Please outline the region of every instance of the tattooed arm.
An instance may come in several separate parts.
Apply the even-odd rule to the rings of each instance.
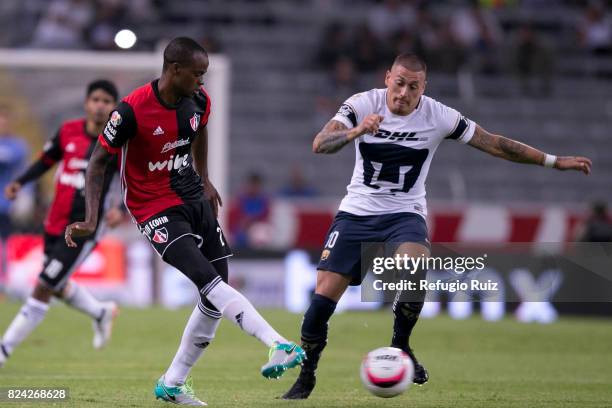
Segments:
[[[316,136],[313,142],[313,153],[334,154],[347,144],[358,137],[366,133],[372,132],[376,132],[383,117],[376,114],[370,114],[359,125],[349,130],[342,122],[331,119]]]
[[[468,144],[491,155],[515,162],[529,164],[545,165],[546,153],[525,144],[503,136],[490,133],[478,125],[476,125],[475,133]],[[590,174],[592,164],[590,159],[584,157],[564,156],[562,157],[557,157],[552,167],[561,170],[575,170]]]
[[[66,227],[65,236],[66,243],[70,247],[76,247],[77,245],[72,238],[90,235],[95,231],[98,221],[98,217],[102,192],[105,178],[106,168],[112,156],[99,142],[97,142],[90,159],[86,174],[85,188],[86,214],[85,221],[72,223]]]

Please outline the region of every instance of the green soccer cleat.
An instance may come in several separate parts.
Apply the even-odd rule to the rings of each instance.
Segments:
[[[281,343],[277,342],[270,348],[269,357],[269,361],[261,369],[261,374],[265,377],[271,379],[277,379],[281,377],[286,370],[293,368],[302,364],[306,357],[305,351],[299,346],[293,342],[287,343]]]
[[[168,402],[179,405],[194,406],[207,406],[207,404],[196,397],[192,387],[192,381],[191,377],[186,380],[185,384],[171,387],[164,384],[164,377],[162,376],[157,382],[154,391],[156,398]]]

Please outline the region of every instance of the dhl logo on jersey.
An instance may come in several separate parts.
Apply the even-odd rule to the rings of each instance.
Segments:
[[[421,140],[415,137],[417,132],[393,132],[383,129],[379,129],[373,136],[377,138],[388,139],[386,140],[395,141],[417,140]]]

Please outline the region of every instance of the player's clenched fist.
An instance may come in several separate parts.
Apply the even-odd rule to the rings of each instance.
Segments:
[[[76,222],[67,226],[65,232],[65,239],[67,246],[73,248],[77,247],[77,243],[72,239],[90,235],[94,233],[96,229],[96,224],[88,222]]]
[[[357,128],[358,130],[357,134],[360,136],[367,133],[374,133],[378,131],[380,123],[383,121],[384,117],[380,115],[376,114],[371,114],[366,116],[363,121],[359,124]]]
[[[17,195],[21,188],[21,184],[18,182],[10,182],[5,188],[4,193],[5,197],[9,200],[14,200],[17,196]]]

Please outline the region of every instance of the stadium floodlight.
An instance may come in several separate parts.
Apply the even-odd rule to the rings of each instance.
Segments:
[[[136,34],[132,31],[128,29],[122,29],[116,33],[114,39],[115,43],[119,48],[124,49],[128,49],[132,48],[135,44],[137,40]]]

